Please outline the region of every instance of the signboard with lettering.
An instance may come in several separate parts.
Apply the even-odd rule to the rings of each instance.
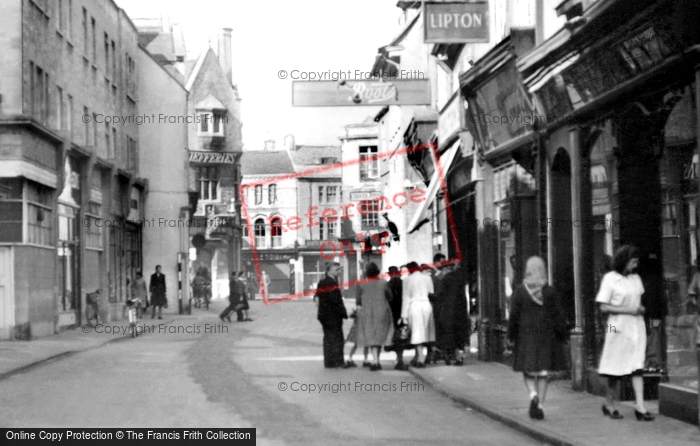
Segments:
[[[428,79],[391,79],[384,81],[375,80],[361,81],[292,81],[292,106],[297,107],[328,106],[373,106],[396,105],[429,105],[431,101],[430,85]]]
[[[464,114],[464,108],[462,99],[459,91],[457,91],[443,108],[438,119],[438,144],[441,149],[443,145],[450,143],[459,132],[463,130]]]
[[[230,152],[211,152],[193,151],[189,151],[189,162],[211,164],[235,164],[235,158],[234,153]]]
[[[424,23],[425,43],[489,43],[489,8],[487,2],[466,3],[462,2],[442,2],[438,3],[424,2]]]

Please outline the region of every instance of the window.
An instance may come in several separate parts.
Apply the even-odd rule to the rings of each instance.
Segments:
[[[200,200],[217,200],[218,192],[218,171],[217,167],[210,166],[208,167],[201,167],[197,168],[197,175],[200,186]]]
[[[22,237],[23,205],[22,201],[23,193],[23,182],[21,178],[0,178],[0,241],[5,242],[22,242]]]
[[[377,146],[364,146],[360,148],[360,180],[376,179],[379,175],[379,163],[377,158],[378,150]],[[374,160],[370,158],[375,157]]]
[[[380,206],[378,201],[374,200],[364,200],[359,203],[358,211],[361,215],[361,224],[363,229],[368,228],[377,227],[379,223],[379,214]]]
[[[57,129],[62,130],[64,129],[64,117],[65,113],[64,106],[65,106],[63,98],[63,92],[62,88],[57,86],[56,89],[56,99],[55,97],[56,102],[55,106],[56,114],[56,120],[55,125]]]
[[[324,200],[325,186],[319,186],[318,189],[319,203],[324,203]]]
[[[199,135],[224,136],[224,122],[228,119],[223,113],[201,112],[198,116],[200,125],[198,131]]]
[[[116,60],[115,41],[111,39],[111,52],[112,74],[112,80],[115,84],[116,82],[117,73]]]
[[[64,32],[65,23],[63,5],[63,0],[57,0],[55,4],[57,8],[57,28],[60,32]]]
[[[273,204],[276,203],[277,199],[276,188],[276,184],[272,184],[268,186],[268,200],[269,204]]]
[[[97,118],[97,114],[93,112],[92,115],[92,122],[91,120],[92,128],[92,136],[92,143],[91,145],[95,147],[96,151],[97,149],[98,143],[98,139]]]
[[[327,186],[326,191],[326,197],[327,203],[337,203],[338,201],[338,197],[337,193],[338,191],[338,187],[336,186]]]
[[[96,52],[96,22],[94,18],[95,17],[91,17],[91,27],[92,49],[92,57],[93,63],[96,63],[96,57],[97,59]]]
[[[84,123],[84,140],[83,142],[85,146],[89,146],[89,130],[90,126],[89,122],[85,122],[85,119],[83,119]],[[84,106],[83,109],[83,116],[90,116],[89,114],[89,110],[88,108]]]
[[[319,221],[319,240],[324,240],[339,236],[338,225],[338,217],[329,217],[326,219],[321,218]]]
[[[66,115],[66,129],[69,133],[72,140],[73,134],[72,116],[73,114],[73,97],[70,95],[68,95],[68,109]]]
[[[88,34],[87,15],[87,11],[85,7],[83,7],[82,10],[82,22],[83,32],[84,54],[86,58],[88,55]]]
[[[263,219],[257,219],[254,224],[255,238],[255,244],[257,248],[265,248],[265,240],[266,234],[265,227],[265,223]]]
[[[107,33],[105,31],[104,36],[104,45],[105,67],[105,74],[108,78],[109,77],[110,71],[110,53],[109,38]]]
[[[42,245],[52,245],[52,189],[31,181],[27,181],[26,184],[28,215],[27,238],[27,243]]]
[[[48,91],[49,77],[47,73],[37,65],[30,61],[30,100],[31,112],[34,118],[42,122],[46,122],[48,114],[48,104],[49,96]]]
[[[110,137],[111,131],[109,124],[105,121],[105,142],[106,154],[107,158],[114,158],[114,154],[112,148]]]
[[[274,217],[271,221],[271,248],[282,247],[282,219],[279,217]]]
[[[67,22],[67,27],[68,39],[72,39],[73,36],[72,23],[73,1],[74,0],[68,0]]]
[[[99,249],[103,249],[103,226],[101,216],[101,204],[93,201],[89,201],[88,208],[86,211],[86,219],[91,223],[87,225],[86,234],[86,248]]]
[[[263,186],[261,185],[256,185],[255,188],[255,204],[261,204],[263,200]]]

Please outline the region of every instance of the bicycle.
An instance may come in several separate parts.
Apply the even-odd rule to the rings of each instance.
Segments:
[[[127,311],[129,324],[130,325],[131,337],[134,338],[139,335],[137,331],[138,309],[140,308],[140,300],[137,298],[133,298],[125,300],[125,307]]]
[[[86,299],[87,306],[86,307],[86,321],[90,326],[95,327],[99,322],[99,300],[101,292],[101,289],[97,289],[95,292],[87,294]]]

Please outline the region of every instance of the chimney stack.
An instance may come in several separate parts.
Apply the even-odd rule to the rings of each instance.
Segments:
[[[220,65],[229,84],[232,84],[232,57],[231,36],[232,28],[223,28],[219,30],[218,37],[218,44],[217,53]]]
[[[275,151],[275,140],[271,139],[264,141],[264,150],[267,151]]]
[[[285,135],[284,141],[285,149],[290,152],[296,150],[294,135]]]

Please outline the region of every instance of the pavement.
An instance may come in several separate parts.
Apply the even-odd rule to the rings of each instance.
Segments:
[[[423,369],[410,368],[410,373],[449,398],[544,443],[554,445],[587,445],[614,444],[618,446],[655,444],[700,445],[700,429],[696,426],[659,415],[656,401],[647,402],[647,408],[657,416],[654,422],[638,422],[634,416],[634,405],[630,402],[619,403],[618,408],[625,419],[616,421],[602,415],[603,398],[571,389],[570,381],[555,381],[550,384],[544,408],[546,420],[538,421],[530,419],[528,414],[529,398],[520,374],[503,364],[480,362],[470,355],[463,366],[430,365]],[[93,328],[85,326],[49,337],[28,341],[0,341],[0,381],[13,376],[84,351],[93,350],[107,344],[130,338],[127,322],[117,321]],[[170,324],[187,316],[164,314],[159,324]],[[391,360],[394,354],[383,354],[384,361]],[[139,323],[148,324],[152,321],[147,317]]]
[[[410,373],[448,397],[545,443],[555,445],[590,445],[613,444],[617,446],[632,445],[636,446],[665,444],[676,445],[700,445],[700,429],[696,426],[667,417],[658,415],[658,401],[645,402],[648,411],[656,415],[656,420],[649,422],[636,421],[633,402],[622,402],[616,406],[625,419],[616,420],[603,416],[602,409],[604,398],[573,390],[568,380],[550,382],[544,407],[545,420],[539,421],[529,418],[529,396],[520,373],[515,372],[505,364],[478,361],[469,356],[462,367],[448,366],[441,363],[421,369],[409,368]]]
[[[67,330],[55,335],[27,341],[0,341],[0,380],[13,376],[57,360],[65,358],[81,352],[98,348],[106,344],[130,338],[129,322],[125,319],[120,321],[112,321],[92,327],[86,324],[74,330]],[[171,324],[175,319],[176,315],[162,314],[163,320],[153,319],[163,324]],[[150,322],[150,318],[138,320],[141,324]]]

